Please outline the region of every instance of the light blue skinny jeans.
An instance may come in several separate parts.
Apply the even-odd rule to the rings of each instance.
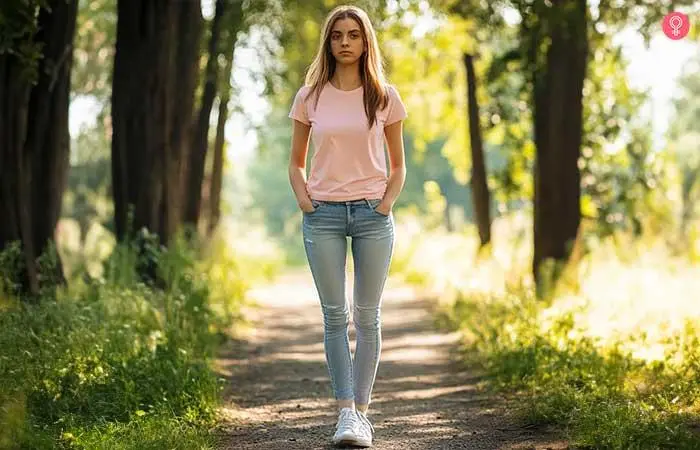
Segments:
[[[312,200],[314,211],[303,214],[303,239],[309,265],[319,296],[324,322],[324,345],[327,364],[334,395],[337,400],[354,400],[356,404],[369,404],[378,367],[381,348],[381,325],[380,311],[382,294],[393,250],[394,240],[394,223],[392,215],[387,216],[374,210],[380,199],[364,199],[360,200],[336,202]],[[357,340],[354,361],[351,356],[348,333],[349,317],[348,301],[345,294],[345,273],[348,236],[350,237],[354,264],[353,317]]]

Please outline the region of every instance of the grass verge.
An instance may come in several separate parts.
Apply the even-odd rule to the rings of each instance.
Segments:
[[[103,278],[71,283],[70,287],[35,304],[21,302],[6,293],[0,296],[0,449],[212,449],[215,445],[208,431],[215,423],[222,382],[209,365],[228,328],[239,320],[247,286],[246,271],[218,241],[208,250],[195,251],[180,244],[165,250],[152,243],[147,246],[148,260],[156,266],[162,282],[158,289],[142,282],[136,271],[139,262],[134,247],[118,246],[106,264]],[[14,270],[6,265],[18,259],[6,253],[0,260],[4,261],[3,273]]]

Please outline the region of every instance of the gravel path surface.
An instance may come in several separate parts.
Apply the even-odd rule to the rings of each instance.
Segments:
[[[368,416],[375,426],[374,449],[567,449],[566,442],[545,430],[522,427],[509,415],[505,400],[486,393],[479,386],[480,376],[472,370],[461,368],[452,362],[458,343],[457,333],[447,334],[436,331],[430,310],[431,302],[417,297],[412,290],[390,279],[386,287],[382,312],[383,336],[382,356]],[[336,418],[324,356],[321,312],[310,274],[303,271],[282,276],[272,284],[255,289],[250,293],[260,306],[247,312],[255,325],[226,347],[217,362],[221,376],[230,380],[224,393],[223,422],[218,430],[221,440],[220,449],[334,449],[330,442]],[[351,322],[351,343],[355,336]],[[351,286],[348,281],[348,294],[351,299]]]

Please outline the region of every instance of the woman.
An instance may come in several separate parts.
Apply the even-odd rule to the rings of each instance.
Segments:
[[[393,206],[403,187],[406,175],[401,122],[408,116],[397,90],[385,82],[380,52],[374,29],[366,13],[355,6],[340,6],[331,11],[324,24],[319,50],[306,76],[306,83],[297,93],[289,115],[294,120],[289,171],[290,182],[303,216],[303,238],[309,266],[319,295],[324,322],[324,346],[331,383],[339,411],[333,443],[371,447],[374,429],[366,416],[378,366],[381,347],[380,309],[382,293],[393,250],[394,234]],[[354,361],[351,356],[348,336],[349,310],[345,292],[347,237],[351,237],[354,268],[353,318],[357,339]],[[310,135],[314,144],[308,183],[305,174],[305,165]],[[386,139],[390,165],[389,176],[383,148]]]

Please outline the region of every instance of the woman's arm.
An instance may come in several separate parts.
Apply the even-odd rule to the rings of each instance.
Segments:
[[[312,203],[306,188],[306,174],[305,168],[311,127],[297,120],[293,120],[293,126],[292,143],[290,159],[288,170],[290,183],[297,200],[299,207],[306,212],[310,212],[314,210]]]
[[[401,120],[384,128],[388,148],[388,152],[390,167],[390,172],[386,192],[381,202],[375,209],[379,212],[388,215],[391,211],[395,202],[402,191],[406,178],[405,155],[403,137],[402,135],[403,121]]]

